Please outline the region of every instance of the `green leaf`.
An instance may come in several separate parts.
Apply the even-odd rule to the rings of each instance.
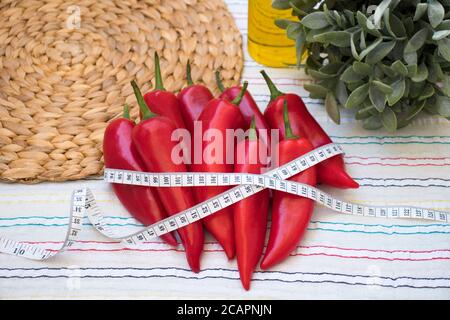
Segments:
[[[444,94],[448,96],[449,98],[450,96],[450,77],[444,77],[443,86],[443,90]]]
[[[426,103],[424,109],[427,112],[433,115],[439,114],[438,113],[438,106],[436,101],[437,101],[436,97],[437,95],[434,96],[426,100]]]
[[[352,26],[354,26],[356,22],[355,19],[355,17],[354,12],[351,11],[347,9],[344,9],[344,13],[347,19]]]
[[[433,34],[432,39],[436,41],[446,38],[449,34],[450,36],[450,30],[440,30],[442,31],[437,31]]]
[[[398,40],[397,40],[394,48],[390,54],[391,61],[393,61],[402,60],[402,59],[404,55],[404,48],[406,44],[406,41]]]
[[[397,60],[391,65],[391,69],[403,76],[406,76],[408,74],[408,70],[406,66],[399,60]]]
[[[408,114],[405,118],[406,122],[407,121],[411,120],[420,113],[423,109],[425,105],[425,100],[421,101],[418,101],[414,103],[414,104],[408,113]]]
[[[446,60],[450,62],[450,39],[445,38],[438,41],[438,46],[439,54]]]
[[[391,52],[395,45],[395,41],[391,41],[389,42],[385,42],[381,43],[368,53],[366,58],[365,61],[369,64],[375,64],[380,61],[385,57]]]
[[[407,78],[405,78],[405,91],[403,95],[404,98],[408,97],[411,90],[412,85],[410,84],[415,84]],[[397,106],[397,105],[401,105],[398,103],[391,106],[393,108]],[[402,101],[401,99],[400,101]]]
[[[371,74],[372,72],[372,68],[369,64],[357,61],[354,61],[353,66],[352,66],[354,71],[359,74],[364,75],[366,76]]]
[[[385,94],[391,94],[393,91],[392,87],[380,81],[375,80],[371,82],[373,83],[372,84],[376,86],[379,90]]]
[[[365,35],[366,37],[364,30],[361,30],[360,35],[360,47],[363,51],[367,46],[365,38]]]
[[[274,23],[275,23],[276,26],[282,29],[286,29],[288,26],[292,21],[287,19],[275,19]]]
[[[365,107],[361,109],[358,110],[355,115],[355,119],[360,120],[365,119],[371,116],[374,109],[377,114],[378,112],[371,104],[369,107]]]
[[[377,7],[373,16],[374,22],[376,28],[380,28],[381,27],[380,24],[382,18],[385,12],[389,7],[390,3],[391,5],[391,0],[383,0]]]
[[[321,80],[316,83],[324,87],[325,87],[330,91],[332,91],[332,87],[333,89],[336,85],[338,81],[338,79],[337,77],[333,77],[333,78]]]
[[[428,70],[424,62],[423,62],[419,65],[418,70],[415,76],[411,77],[411,80],[415,82],[421,82],[427,79],[428,75]]]
[[[296,4],[291,1],[289,3],[293,11],[292,13],[293,15],[297,15],[299,17],[303,17],[307,15],[308,13],[300,9]]]
[[[392,13],[387,13],[389,14],[385,14],[384,19],[386,28],[391,36],[398,39],[398,38],[402,38],[406,37],[406,30],[404,26],[402,21],[395,15]]]
[[[354,59],[358,61],[360,60],[360,57],[357,51],[355,43],[355,34],[352,34],[350,44],[351,48],[351,52]]]
[[[324,66],[319,69],[320,72],[332,75],[336,75],[341,68],[342,68],[343,64],[342,62],[333,62]]]
[[[435,28],[441,23],[443,19],[445,14],[445,10],[441,3],[439,1],[435,0],[428,0],[428,16],[430,23],[433,28]]]
[[[370,22],[364,14],[360,11],[357,12],[357,17],[358,25],[365,31],[377,37],[381,37],[381,33],[376,29],[372,29],[368,27],[368,25]]]
[[[290,7],[289,0],[273,0],[272,3],[272,7],[275,9],[283,10],[290,9]]]
[[[335,96],[330,91],[326,96],[325,101],[325,105],[327,113],[332,120],[337,124],[340,124],[340,112]]]
[[[352,108],[356,107],[362,103],[366,98],[369,92],[369,84],[367,83],[355,89],[350,95],[346,103],[345,107],[348,108]]]
[[[314,36],[313,39],[318,42],[325,43],[330,43],[338,47],[349,47],[350,45],[350,40],[351,34],[347,32],[343,31],[331,31]]]
[[[420,101],[424,100],[434,95],[435,91],[434,87],[430,84],[428,83],[425,87],[421,94],[420,95],[418,99]]]
[[[320,94],[310,93],[309,98],[314,99],[324,99],[324,96]]]
[[[346,86],[348,90],[350,93],[357,89],[359,87],[365,84],[366,83],[368,82],[366,81],[361,80],[361,81],[349,83],[346,83]]]
[[[386,75],[391,78],[395,77],[397,74],[388,66],[382,63],[378,63],[376,66],[375,71],[380,70],[381,72],[381,74],[377,74],[379,73],[377,72],[376,78],[381,78],[385,76],[383,75]]]
[[[402,78],[392,83],[391,88],[392,86],[393,92],[387,96],[387,98],[389,106],[392,106],[398,102],[403,96],[405,92],[405,82],[404,78]]]
[[[297,38],[296,41],[295,48],[296,46],[296,55],[297,67],[300,67],[305,50],[306,50],[305,45],[305,35],[304,31],[302,31]]]
[[[426,82],[425,81],[421,82],[413,82],[412,80],[410,81],[409,79],[405,79],[407,86],[405,94],[405,98],[408,97],[413,99],[417,99],[418,98],[425,87]]]
[[[376,116],[372,116],[369,118],[363,120],[363,128],[367,129],[368,130],[376,130],[382,127],[383,125],[379,116],[377,114]]]
[[[417,52],[412,52],[410,53],[404,53],[404,57],[403,57],[405,61],[408,65],[417,64],[418,58]]]
[[[439,31],[440,30],[446,30],[450,29],[450,18],[449,20],[445,20],[435,29]]]
[[[327,26],[327,27],[320,29],[307,30],[306,37],[306,41],[309,42],[313,42],[314,36],[320,34],[328,32],[333,30],[333,27],[331,26]]]
[[[407,120],[401,117],[401,114],[399,114],[398,118],[397,129],[400,129],[405,127],[409,125],[412,121],[413,120]]]
[[[418,69],[417,64],[411,64],[407,66],[408,73],[408,77],[412,78],[412,77],[416,76]]]
[[[432,56],[431,58],[432,62],[431,63],[431,67],[439,80],[441,80],[446,77],[445,76],[442,69],[440,65],[436,60],[436,56]]]
[[[424,27],[416,33],[414,35],[408,42],[405,47],[404,52],[406,54],[415,52],[417,51],[424,45],[428,35],[428,29]]]
[[[445,96],[437,95],[436,99],[436,103],[437,111],[441,116],[446,117],[450,117],[450,98],[449,98]]]
[[[340,80],[341,80],[347,83],[352,83],[357,82],[365,78],[365,75],[358,73],[355,72],[352,66],[349,66],[342,74],[340,78]]]
[[[407,88],[409,85],[409,88],[408,93],[403,96],[408,97],[415,99],[417,99],[420,95],[423,90],[424,90],[426,83],[425,81],[418,82],[410,81],[407,79],[405,79],[407,84]]]
[[[335,95],[340,104],[343,106],[345,105],[348,99],[348,96],[347,89],[343,81],[338,81],[335,90]]]
[[[325,17],[330,25],[336,25],[336,21],[333,14],[331,13],[326,4],[323,7],[323,11],[325,15]]]
[[[302,32],[302,28],[301,24],[297,23],[291,23],[287,26],[286,33],[288,38],[294,40],[298,39],[297,38],[301,33]]]
[[[377,86],[372,84],[369,89],[369,97],[372,104],[381,114],[385,108],[386,101],[386,97],[385,95]]]
[[[381,38],[377,38],[374,42],[365,49],[359,54],[360,58],[361,59],[362,59],[369,53],[373,50],[381,43],[383,39]]]
[[[408,36],[412,36],[412,35],[414,31],[414,24],[413,20],[411,16],[409,16],[404,18],[403,17],[403,22],[408,35]]]
[[[335,75],[329,74],[324,73],[317,70],[312,69],[308,69],[308,74],[317,79],[329,79],[335,77]]]
[[[384,127],[390,132],[395,132],[397,128],[397,118],[394,112],[391,108],[385,108],[382,114],[381,115],[381,121]]]
[[[344,25],[345,17],[340,15],[337,11],[333,10],[332,13],[334,17],[334,19],[339,27],[343,29],[345,27]]]
[[[327,94],[329,91],[328,89],[320,85],[316,84],[305,84],[304,87],[304,89],[313,94],[321,98],[325,98]]]
[[[426,4],[428,3],[418,3],[416,7],[416,9],[413,20],[416,21],[417,21],[426,13],[428,5]]]
[[[330,24],[329,23],[326,18],[324,12],[314,12],[309,14],[301,19],[301,23],[306,27],[310,29],[321,29],[328,26]]]

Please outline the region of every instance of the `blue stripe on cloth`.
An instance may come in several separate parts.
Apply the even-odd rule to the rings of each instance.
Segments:
[[[374,277],[371,275],[339,273],[329,272],[312,272],[290,271],[282,271],[270,270],[260,271],[258,270],[253,273],[270,274],[277,273],[281,274],[290,275],[302,274],[303,275],[326,275],[339,276],[358,277],[370,278]],[[77,267],[76,270],[129,270],[140,271],[163,270],[191,271],[192,269],[176,267],[153,267],[149,268],[131,267]],[[9,271],[19,270],[23,271],[56,270],[69,270],[73,272],[74,268],[62,267],[33,267],[35,268],[23,267],[12,268],[4,267],[0,267],[0,271],[4,270]],[[396,281],[400,279],[423,280],[450,280],[450,277],[423,277],[401,276],[397,277],[381,276],[376,276],[378,278]],[[227,271],[237,272],[237,269],[221,268],[205,268],[199,272],[214,271]]]
[[[390,232],[378,231],[351,230],[334,229],[322,228],[318,227],[316,228],[307,228],[307,230],[314,231],[327,231],[332,232],[351,233],[374,234],[397,235],[419,235],[442,234],[450,234],[450,231],[437,231],[415,232],[398,232],[394,231]],[[17,227],[30,227],[34,226],[49,227],[67,227],[69,224],[54,224],[32,223],[27,223],[25,224],[20,224],[4,225],[0,226],[0,228]],[[140,224],[126,223],[122,224],[112,223],[107,223],[108,226],[123,227],[129,226],[138,227],[144,227]],[[92,224],[88,223],[83,223],[84,226],[92,226]]]
[[[426,224],[408,225],[394,224],[390,225],[380,224],[367,224],[361,223],[339,222],[335,222],[315,220],[311,220],[311,223],[333,224],[338,225],[345,225],[366,226],[370,226],[368,227],[376,226],[388,228],[399,227],[409,228],[416,227],[432,227],[436,226],[441,227],[450,227],[450,224]],[[22,216],[20,217],[16,217],[0,218],[0,220],[10,220],[31,219],[50,219],[48,220],[57,219],[68,219],[68,216]],[[135,220],[131,217],[111,216],[105,216],[105,219]],[[138,225],[141,226],[143,225]]]

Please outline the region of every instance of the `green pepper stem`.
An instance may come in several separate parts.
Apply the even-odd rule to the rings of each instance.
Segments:
[[[128,119],[130,119],[130,115],[129,106],[128,104],[125,104],[123,108],[123,118]]]
[[[294,135],[292,131],[290,122],[289,118],[288,109],[287,100],[284,100],[283,109],[283,118],[285,129],[285,139],[298,139],[298,136]]]
[[[215,78],[217,86],[221,92],[224,92],[225,91],[225,87],[224,86],[221,78],[220,71],[217,70],[215,73]]]
[[[131,83],[135,95],[141,112],[142,114],[142,119],[144,120],[152,118],[158,115],[150,111],[150,109],[146,103],[138,86],[134,80],[132,80]]]
[[[186,73],[187,83],[189,86],[194,84],[192,78],[191,73],[191,69],[190,62],[188,59],[186,67]]]
[[[249,135],[248,137],[250,141],[252,141],[257,140],[256,123],[254,115],[252,118],[251,124],[249,130]]]
[[[157,90],[163,90],[165,91],[163,84],[161,73],[159,57],[156,51],[154,56],[155,72],[155,83],[156,81],[155,88]]]
[[[240,92],[239,93],[231,102],[233,104],[237,106],[239,105],[242,100],[245,93],[247,89],[248,85],[248,81],[245,81],[243,84],[243,85]]]
[[[272,101],[284,94],[280,91],[279,91],[273,82],[264,70],[261,70],[260,72],[264,78],[265,81],[270,91],[270,101]]]

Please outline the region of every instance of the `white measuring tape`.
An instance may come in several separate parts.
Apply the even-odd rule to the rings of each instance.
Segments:
[[[106,168],[104,174],[104,181],[111,183],[156,187],[228,186],[238,185],[193,207],[155,223],[136,233],[120,237],[107,225],[90,189],[86,188],[75,190],[72,195],[70,214],[70,222],[65,241],[58,250],[47,250],[35,245],[10,240],[0,237],[0,252],[36,260],[43,260],[52,257],[70,247],[77,240],[82,229],[82,220],[86,214],[93,226],[102,234],[111,239],[135,246],[204,218],[218,211],[267,188],[293,194],[311,199],[341,214],[383,218],[417,219],[432,220],[446,223],[450,223],[450,212],[441,211],[409,206],[368,206],[341,201],[314,187],[296,182],[285,180],[329,158],[344,153],[338,144],[328,144],[312,151],[290,162],[264,174],[225,173],[150,173]]]

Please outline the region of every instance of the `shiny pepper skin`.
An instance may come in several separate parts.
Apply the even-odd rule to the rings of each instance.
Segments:
[[[109,124],[104,133],[103,148],[105,166],[109,168],[138,171],[144,171],[144,165],[136,149],[132,143],[132,132],[136,124],[129,119],[128,111],[125,111],[125,117],[116,119]],[[157,222],[167,217],[167,214],[160,201],[155,189],[150,187],[125,185],[112,183],[112,188],[119,200],[131,215],[146,226]],[[161,238],[170,245],[178,245],[176,240],[171,233],[161,236]]]
[[[332,142],[330,138],[308,111],[302,99],[297,94],[284,94],[279,91],[264,71],[261,71],[269,87],[271,94],[271,99],[264,113],[265,118],[271,127],[280,129],[280,135],[281,139],[285,138],[283,132],[283,107],[285,100],[289,106],[289,118],[291,123],[293,134],[309,140],[313,147],[317,148]],[[358,188],[359,184],[351,178],[345,170],[343,155],[337,155],[322,162],[317,165],[318,182],[339,188]]]
[[[133,87],[144,119],[133,129],[132,136],[133,142],[138,152],[142,159],[147,170],[151,172],[187,172],[187,166],[183,163],[174,163],[172,156],[172,150],[177,147],[177,142],[171,139],[173,131],[178,129],[171,119],[154,114],[148,109],[136,84],[132,82]],[[177,230],[181,238],[186,251],[187,260],[189,265],[194,272],[200,272],[200,257],[203,249],[204,239],[203,229],[201,221],[197,221]],[[195,202],[191,188],[177,187],[166,188],[161,187],[157,189],[159,197],[166,211],[171,216],[194,206]]]

